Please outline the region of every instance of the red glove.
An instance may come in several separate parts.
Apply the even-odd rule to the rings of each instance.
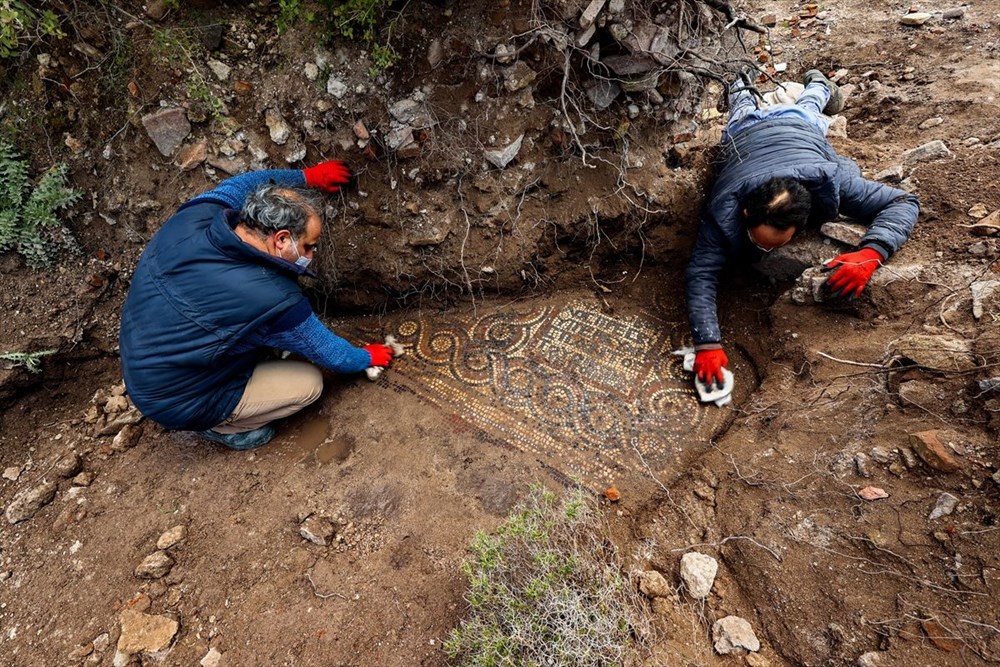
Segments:
[[[834,271],[823,284],[823,289],[828,290],[836,298],[845,297],[854,298],[861,294],[875,270],[883,263],[882,255],[877,251],[871,248],[864,248],[858,251],[840,255],[825,265],[824,269]]]
[[[393,357],[393,353],[391,348],[383,344],[368,344],[363,348],[369,353],[371,360],[370,366],[388,367]]]
[[[351,178],[351,173],[346,163],[338,160],[331,160],[302,170],[307,185],[332,193],[340,191],[340,186],[348,184]]]
[[[722,348],[716,349],[701,350],[696,352],[694,367],[694,371],[699,379],[708,386],[715,382],[720,388],[724,383],[724,379],[722,371],[722,367],[728,367],[728,357]]]

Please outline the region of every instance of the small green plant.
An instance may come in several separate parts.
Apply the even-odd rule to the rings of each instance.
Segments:
[[[396,63],[401,58],[392,46],[392,36],[399,15],[391,18],[388,15],[393,4],[392,0],[347,0],[343,2],[336,0],[322,0],[323,4],[332,9],[333,18],[330,22],[333,32],[349,39],[359,39],[365,43],[373,64],[369,71],[370,76],[375,77]]]
[[[462,566],[470,586],[466,596],[471,617],[463,620],[444,643],[444,650],[454,665],[464,667],[520,667],[557,665],[561,667],[621,667],[640,663],[650,633],[641,598],[622,571],[614,549],[605,538],[597,514],[581,489],[562,497],[536,487],[528,497],[493,534],[477,532],[469,548],[471,556]]]
[[[154,53],[176,67],[187,67],[189,72],[185,85],[188,94],[194,101],[202,103],[207,111],[217,120],[223,117],[224,101],[215,93],[194,56],[200,47],[185,29],[164,29],[154,30],[152,36]]]
[[[29,372],[37,374],[41,372],[41,360],[43,357],[55,354],[58,350],[52,349],[30,353],[16,352],[10,352],[0,353],[0,361],[10,363],[11,367],[24,366]]]
[[[77,246],[72,234],[62,223],[57,215],[58,211],[67,207],[79,199],[83,193],[69,186],[67,175],[68,168],[63,164],[57,165],[44,174],[34,187],[29,178],[27,162],[18,156],[12,144],[0,138],[0,250],[13,249],[23,256],[31,268],[42,268],[51,264],[62,250],[76,251]]]
[[[0,0],[0,59],[5,59],[17,54],[22,40],[35,36],[49,36],[62,37],[66,36],[61,30],[58,16],[50,10],[39,10],[31,7],[28,3],[22,0]]]
[[[298,20],[301,10],[301,0],[279,0],[279,13],[275,23],[279,34],[284,32]]]

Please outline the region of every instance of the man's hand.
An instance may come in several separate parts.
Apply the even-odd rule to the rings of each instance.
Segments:
[[[338,192],[342,186],[350,183],[351,173],[349,168],[344,162],[337,160],[331,160],[302,170],[307,185],[332,193]]]
[[[388,367],[393,357],[393,352],[391,348],[383,344],[368,344],[363,348],[368,352],[371,358],[371,362],[370,366],[383,367]]]
[[[701,350],[696,352],[694,367],[694,371],[699,380],[708,386],[714,383],[719,387],[723,387],[724,379],[722,367],[728,367],[728,357],[722,348],[715,349]]]
[[[823,284],[822,289],[829,291],[834,298],[840,298],[844,297],[853,298],[861,294],[875,270],[883,263],[882,255],[877,251],[871,248],[864,248],[855,252],[843,254],[832,260],[824,266],[824,270],[833,270],[832,274]]]

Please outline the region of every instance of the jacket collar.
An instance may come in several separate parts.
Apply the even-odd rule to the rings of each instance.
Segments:
[[[316,278],[317,274],[313,270],[299,266],[282,258],[276,257],[255,248],[241,239],[235,232],[235,228],[240,222],[240,212],[229,208],[221,210],[212,221],[207,231],[209,241],[224,254],[233,259],[261,264],[297,278],[301,276]]]

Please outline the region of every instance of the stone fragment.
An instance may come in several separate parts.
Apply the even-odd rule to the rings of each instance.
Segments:
[[[161,651],[169,647],[178,630],[178,623],[169,617],[146,614],[126,607],[120,615],[121,631],[117,645],[118,652],[127,655],[132,655],[147,652],[153,653]]]
[[[972,310],[974,318],[978,320],[984,315],[984,305],[996,291],[1000,284],[1000,280],[991,280],[974,281],[970,285],[970,290],[972,297]]]
[[[833,138],[848,138],[847,125],[847,119],[845,116],[837,115],[832,118],[828,128],[827,136]]]
[[[311,515],[300,524],[299,531],[300,536],[312,543],[322,546],[326,546],[335,533],[336,529],[335,525],[328,519],[324,517],[315,515]]]
[[[515,50],[511,48],[505,43],[500,43],[495,47],[494,56],[498,64],[506,65],[512,63],[515,57]]]
[[[597,110],[603,110],[608,108],[622,92],[622,85],[616,81],[605,79],[597,79],[586,87],[586,92],[591,102]],[[655,80],[651,86],[655,87]]]
[[[224,31],[224,27],[220,22],[212,21],[196,28],[196,32],[201,43],[207,52],[212,52],[217,50],[221,47]]]
[[[669,597],[673,592],[664,577],[658,572],[654,570],[649,570],[639,574],[639,586],[641,592],[651,598],[664,597]]]
[[[326,89],[328,94],[337,99],[342,99],[349,89],[347,84],[335,75],[331,74],[327,81]]]
[[[597,25],[592,23],[589,27],[581,29],[578,33],[575,40],[576,45],[580,48],[586,47],[591,41],[596,33]]]
[[[232,68],[228,65],[216,59],[209,59],[207,62],[209,68],[220,81],[227,81],[231,73]]]
[[[607,0],[592,0],[581,15],[579,21],[580,28],[588,28],[593,24],[599,14],[606,4]]]
[[[272,141],[278,145],[284,145],[288,140],[293,130],[277,109],[270,108],[265,111],[265,122],[269,130],[269,134]]]
[[[696,599],[706,598],[710,593],[718,571],[718,562],[711,556],[695,552],[688,552],[682,556],[680,566],[680,576],[689,595]]]
[[[754,266],[756,270],[775,281],[783,281],[797,279],[807,268],[819,266],[834,257],[836,253],[832,247],[816,239],[802,239],[776,249],[764,255]]]
[[[868,486],[858,490],[858,496],[865,500],[871,501],[888,498],[890,495],[881,488],[872,486]]]
[[[6,468],[5,468],[2,474],[3,478],[10,481],[17,481],[21,473],[21,467],[17,466],[11,466]]]
[[[88,642],[87,644],[78,646],[71,651],[68,655],[69,659],[77,662],[92,654],[94,650],[93,644]]]
[[[122,452],[135,446],[138,442],[142,434],[142,427],[134,424],[126,424],[121,429],[113,438],[111,447],[114,452]]]
[[[184,140],[191,133],[191,125],[183,108],[176,107],[163,109],[143,116],[141,121],[148,135],[163,156],[170,157],[180,146]]]
[[[498,169],[504,169],[517,155],[521,148],[524,136],[522,133],[512,142],[506,146],[500,149],[484,151],[484,156],[487,161]]]
[[[978,202],[971,207],[967,212],[969,216],[976,219],[980,219],[984,218],[988,215],[989,211],[987,207],[982,202]]]
[[[946,492],[940,495],[934,507],[929,515],[929,520],[935,520],[944,516],[950,515],[954,510],[958,503],[958,497]]]
[[[880,667],[881,653],[877,652],[867,652],[859,656],[856,663],[857,667]]]
[[[874,179],[878,181],[897,183],[902,181],[905,172],[903,165],[894,165],[875,174]]]
[[[396,102],[389,107],[389,112],[398,123],[416,129],[431,127],[434,123],[424,104],[410,98],[406,98]]]
[[[909,334],[899,339],[893,343],[893,347],[897,353],[909,359],[918,365],[932,370],[949,371],[968,371],[977,367],[976,359],[972,356],[968,341],[944,335],[920,334]]]
[[[284,152],[284,158],[287,164],[292,164],[304,160],[307,154],[307,149],[305,145],[297,141],[287,146]]]
[[[55,474],[62,478],[69,478],[74,476],[81,471],[83,463],[82,459],[78,453],[74,452],[68,452],[57,460],[52,469]]]
[[[922,130],[929,129],[942,124],[944,122],[943,118],[939,117],[931,117],[919,124],[918,128]]]
[[[850,246],[858,246],[868,229],[861,225],[834,221],[825,223],[820,227],[820,233],[827,237]]]
[[[146,15],[153,20],[158,21],[164,18],[168,11],[167,0],[149,0],[146,6],[145,11]]]
[[[104,406],[105,413],[118,413],[126,411],[129,406],[128,400],[125,396],[119,395],[109,397]]]
[[[930,430],[909,434],[909,441],[912,448],[921,459],[930,467],[939,471],[948,473],[958,471],[960,466],[956,459],[947,449],[940,439],[941,430]]]
[[[306,63],[303,69],[304,76],[310,81],[314,81],[318,78],[319,74],[319,68],[314,62]]]
[[[767,27],[774,27],[777,23],[777,16],[774,14],[765,14],[761,19],[761,24]]]
[[[199,664],[203,667],[221,667],[223,654],[214,647],[212,647],[200,661]]]
[[[157,551],[145,558],[137,567],[134,573],[136,577],[143,579],[158,579],[168,574],[174,565],[173,559],[164,551]]]
[[[177,155],[175,162],[182,171],[189,171],[195,169],[207,160],[207,145],[204,141],[184,147]]]
[[[246,172],[248,167],[245,158],[227,158],[216,156],[212,156],[207,161],[207,165],[231,175],[237,175]]]
[[[428,47],[427,56],[427,62],[432,69],[436,68],[443,60],[443,49],[441,39],[434,39]]]
[[[364,122],[359,120],[355,124],[353,127],[353,131],[356,137],[361,140],[366,141],[370,138],[370,133],[366,126]]]
[[[46,482],[32,488],[24,490],[15,495],[5,510],[5,515],[9,523],[14,524],[30,519],[43,507],[52,502],[57,492],[57,485],[53,482]]]
[[[868,456],[863,453],[857,453],[854,458],[855,466],[859,475],[865,478],[871,478],[871,473],[869,467],[869,461]]]
[[[88,471],[84,471],[76,475],[71,481],[73,486],[82,487],[87,487],[91,485],[95,477],[94,473]]]
[[[924,632],[927,637],[935,647],[943,651],[950,652],[957,650],[962,647],[964,642],[952,632],[948,630],[938,622],[932,619],[921,620],[921,626]]]
[[[946,20],[955,20],[963,18],[966,12],[966,7],[958,7],[953,9],[945,10],[942,14],[942,18]]]
[[[605,498],[611,502],[619,502],[621,499],[621,493],[616,486],[612,485],[605,489],[604,494]]]
[[[414,143],[413,130],[410,126],[404,125],[395,125],[385,136],[386,147],[392,150],[396,151],[410,143]]]
[[[905,15],[900,18],[900,22],[904,25],[917,26],[921,25],[927,22],[933,16],[929,13],[925,12],[913,12]]]
[[[523,61],[518,61],[503,71],[503,76],[505,80],[504,87],[511,92],[515,92],[525,88],[535,81],[537,74],[534,70]]]
[[[904,152],[902,159],[904,166],[911,166],[921,162],[926,162],[951,157],[953,154],[942,140],[934,140],[918,147]]]
[[[158,538],[156,546],[160,550],[165,550],[177,544],[186,538],[187,529],[185,525],[177,525],[166,531]]]
[[[749,622],[738,616],[727,616],[715,622],[712,629],[712,633],[715,651],[721,655],[740,652],[744,650],[754,652],[760,650],[760,643]]]

